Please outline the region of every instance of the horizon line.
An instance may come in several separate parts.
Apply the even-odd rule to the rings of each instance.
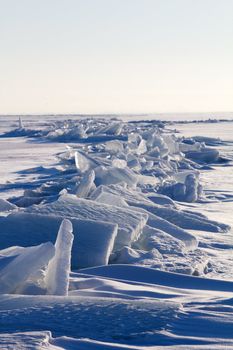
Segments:
[[[182,115],[189,114],[219,114],[223,113],[226,114],[233,113],[233,109],[232,111],[227,110],[229,111],[206,111],[182,112],[177,111],[171,112],[134,112],[136,113],[130,112],[106,112],[100,113],[102,112],[90,113],[85,112],[83,113],[79,113],[75,112],[71,113],[67,112],[64,113],[60,112],[43,112],[45,113],[36,112],[28,113],[30,112],[24,113],[0,113],[0,116],[114,116],[125,115],[134,116],[132,115],[139,116],[155,115],[178,114]]]

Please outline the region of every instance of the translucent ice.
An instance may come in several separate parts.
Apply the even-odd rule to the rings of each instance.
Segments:
[[[71,252],[73,241],[73,229],[72,224],[68,219],[64,219],[61,224],[58,232],[57,239],[55,245],[55,255],[50,261],[46,270],[45,282],[47,289],[47,293],[53,295],[62,295],[66,296],[68,294],[69,278],[70,269],[71,263]]]
[[[86,198],[88,195],[91,189],[94,184],[95,174],[94,170],[90,170],[92,171],[87,172],[82,178],[76,190],[76,195],[81,198]]]
[[[36,246],[29,247],[24,249],[21,254],[15,256],[15,258],[4,268],[0,272],[0,293],[12,293],[28,279],[30,275],[41,268],[46,266],[51,258],[54,256],[55,250],[54,245],[49,242]]]

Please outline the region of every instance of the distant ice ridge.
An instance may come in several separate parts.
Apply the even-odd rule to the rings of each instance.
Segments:
[[[215,233],[223,233],[230,229],[227,225],[207,218],[203,215],[189,211],[181,210],[180,203],[208,202],[200,182],[199,176],[202,166],[214,162],[222,161],[219,151],[214,147],[219,144],[220,140],[198,138],[188,139],[180,138],[161,122],[124,122],[117,120],[87,118],[79,120],[57,121],[34,136],[49,142],[66,142],[66,150],[56,156],[58,161],[52,168],[34,168],[35,173],[40,171],[42,180],[36,186],[26,189],[21,197],[11,199],[0,203],[0,209],[3,214],[12,214],[0,219],[0,230],[3,238],[0,242],[0,248],[6,248],[6,244],[30,246],[44,243],[48,240],[54,243],[59,224],[64,219],[69,219],[73,226],[74,240],[71,253],[71,265],[73,269],[120,263],[151,266],[164,270],[200,275],[207,273],[211,267],[211,258],[199,245],[200,235],[194,231],[203,231]],[[27,127],[25,123],[23,131],[27,133]],[[57,290],[53,283],[51,290]]]

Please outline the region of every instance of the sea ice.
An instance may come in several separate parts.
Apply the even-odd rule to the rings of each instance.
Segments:
[[[129,168],[109,167],[100,166],[94,170],[96,175],[95,179],[95,183],[97,186],[102,185],[118,184],[119,183],[124,182],[130,187],[135,187],[137,183],[138,182],[137,177]]]
[[[130,246],[132,242],[137,239],[146,223],[148,216],[146,213],[139,213],[129,208],[121,208],[113,205],[109,205],[90,200],[79,198],[73,195],[63,195],[55,202],[43,205],[34,206],[30,208],[27,208],[27,212],[48,215],[60,215],[61,217],[83,219],[98,221],[103,221],[118,225],[118,232],[115,240],[114,249],[118,249],[126,245]]]
[[[5,212],[17,209],[17,206],[4,199],[1,199],[0,197],[0,212]]]
[[[46,266],[51,258],[54,256],[55,250],[54,246],[51,242],[47,242],[42,244],[38,246],[34,246],[26,248],[18,255],[15,255],[15,258],[13,259],[14,256],[10,256],[13,260],[8,263],[0,272],[0,294],[9,293],[14,293],[16,290],[18,288],[24,284],[30,276],[32,274],[36,271]]]
[[[16,293],[25,295],[0,295],[0,319],[1,323],[0,348],[24,348],[33,347],[96,349],[121,349],[154,347],[159,348],[209,349],[232,348],[232,282],[212,278],[232,278],[231,259],[232,238],[230,234],[217,234],[228,230],[228,226],[215,221],[221,204],[230,212],[231,190],[226,185],[222,191],[218,176],[226,180],[226,173],[231,174],[230,168],[217,167],[211,172],[211,163],[223,161],[218,150],[211,147],[227,145],[214,138],[196,137],[188,139],[178,137],[160,121],[132,121],[128,123],[119,121],[70,116],[66,122],[62,116],[50,117],[49,121],[40,117],[40,130],[24,128],[14,120],[15,129],[0,135],[3,160],[11,182],[0,184],[3,197],[9,199],[0,201],[0,210],[5,217],[0,217],[0,248],[6,248],[0,251],[0,293]],[[65,153],[57,142],[72,142]],[[207,182],[208,192],[202,196],[200,184]],[[10,165],[22,158],[22,169]],[[231,160],[232,145],[223,149]],[[11,137],[12,142],[7,144],[3,137]],[[25,139],[29,137],[37,137],[39,142]],[[49,145],[52,153],[59,152],[55,157],[49,154]],[[212,220],[199,213],[202,209]],[[74,240],[72,245],[71,222],[73,227]],[[56,163],[46,167],[52,158]],[[63,223],[57,238],[57,232],[63,219]],[[27,209],[17,208],[11,202]],[[41,331],[48,328],[52,333]],[[10,153],[6,153],[6,147],[10,148]],[[70,273],[70,253],[72,269]],[[204,274],[205,278],[195,277]]]
[[[45,272],[45,277],[44,279],[47,291],[47,294],[56,295],[61,295],[68,296],[69,278],[71,262],[71,251],[74,237],[72,232],[73,230],[72,224],[68,219],[64,219],[60,226],[55,244],[55,253],[54,257],[50,260],[47,268]]]
[[[117,233],[118,226],[109,222],[95,221],[83,219],[80,220],[69,216],[73,226],[73,230],[74,238],[72,250],[72,258],[71,260],[73,269],[108,264],[109,258],[112,251]],[[59,227],[63,218],[68,217],[67,215],[62,216],[61,213],[56,215],[44,215],[20,212],[10,214],[9,216],[0,218],[0,231],[1,233],[0,248],[6,248],[12,246],[22,246],[27,247],[49,241],[55,243]]]
[[[88,197],[89,194],[91,189],[94,186],[95,174],[94,170],[90,170],[90,171],[83,175],[83,176],[80,182],[77,187],[75,192],[76,192],[77,197],[84,198]]]

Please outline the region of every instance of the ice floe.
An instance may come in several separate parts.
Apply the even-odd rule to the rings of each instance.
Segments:
[[[226,193],[205,191],[202,174],[222,164],[223,159],[220,148],[224,144],[220,139],[202,136],[182,137],[159,121],[141,121],[129,122],[88,117],[79,119],[52,118],[53,122],[44,122],[38,128],[19,118],[15,128],[4,132],[0,139],[24,137],[24,142],[39,150],[40,144],[54,145],[54,163],[49,166],[44,164],[45,154],[41,155],[41,166],[36,166],[16,172],[16,180],[0,185],[1,193],[5,195],[0,200],[0,318],[2,325],[0,335],[0,349],[11,342],[13,348],[41,347],[67,349],[145,349],[150,346],[154,348],[203,349],[233,348],[231,332],[232,328],[232,282],[223,280],[232,259],[220,257],[224,251],[232,249],[230,227],[223,217],[199,213],[198,209],[230,198]]]

